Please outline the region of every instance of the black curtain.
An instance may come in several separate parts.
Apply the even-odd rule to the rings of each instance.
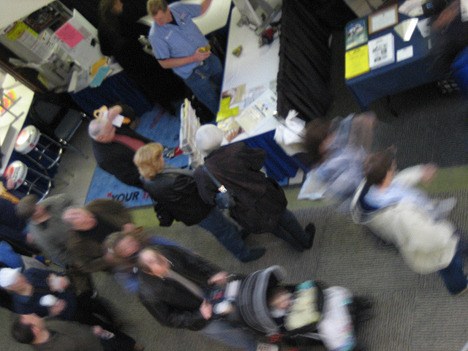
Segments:
[[[355,17],[342,1],[323,0],[319,1],[299,0],[288,0],[283,2],[283,7],[281,23],[280,46],[280,65],[277,80],[278,104],[278,111],[281,116],[286,116],[289,110],[294,109],[298,112],[300,117],[307,121],[325,115],[331,103],[332,99],[329,87],[331,54],[328,42],[332,31],[343,28],[346,23]]]

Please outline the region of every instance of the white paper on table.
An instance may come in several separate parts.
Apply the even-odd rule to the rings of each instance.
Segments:
[[[415,17],[423,15],[423,11],[422,6],[423,1],[421,0],[407,0],[400,6],[398,11],[401,13],[411,17]]]
[[[430,18],[426,18],[418,21],[417,26],[423,38],[425,38],[430,35],[430,29],[429,22]]]
[[[413,57],[413,46],[408,46],[404,48],[398,50],[396,55],[397,57],[397,62],[399,62],[410,58]]]
[[[305,125],[305,121],[304,121],[297,117],[297,112],[294,110],[290,110],[286,118],[283,123],[280,123],[277,127],[274,135],[274,139],[279,146],[285,151],[287,155],[291,156],[300,152],[304,151],[303,141],[303,137]]]
[[[395,62],[394,39],[393,33],[389,33],[382,36],[373,39],[368,41],[369,61],[369,68],[374,69]]]
[[[276,93],[270,90],[267,90],[245,109],[241,113],[238,117],[235,118],[236,121],[242,128],[247,134],[253,133],[259,123],[267,117],[272,116],[276,113],[276,108],[277,100]]]
[[[388,8],[373,14],[369,19],[369,32],[372,33],[388,27],[393,25],[398,22],[397,13],[390,8]]]
[[[394,29],[401,38],[406,42],[410,41],[410,40],[418,22],[418,18],[411,18],[401,22],[394,27]]]

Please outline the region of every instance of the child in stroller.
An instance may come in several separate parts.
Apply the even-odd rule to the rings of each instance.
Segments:
[[[272,266],[265,269],[254,272],[241,279],[230,282],[225,289],[224,299],[218,292],[216,300],[212,300],[214,313],[223,318],[242,323],[262,335],[275,337],[270,339],[282,340],[287,344],[298,344],[308,343],[313,340],[322,342],[328,350],[342,351],[359,349],[355,334],[356,324],[365,319],[371,304],[368,299],[361,297],[353,297],[348,289],[341,287],[331,287],[327,288],[321,283],[309,280],[295,285],[287,285],[282,283],[286,274],[284,269],[279,266]]]

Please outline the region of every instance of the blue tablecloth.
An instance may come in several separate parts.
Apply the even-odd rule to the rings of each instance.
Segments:
[[[153,106],[147,98],[143,94],[136,84],[135,84],[123,71],[105,79],[99,87],[93,88],[89,87],[76,93],[70,94],[73,99],[81,108],[84,112],[92,117],[93,111],[104,105],[111,106],[118,102],[129,105],[135,110],[136,114],[140,116],[146,112],[151,110]]]
[[[434,72],[429,70],[432,59],[429,53],[429,38],[423,38],[418,28],[415,29],[409,42],[404,42],[400,36],[391,28],[369,35],[369,40],[379,37],[388,33],[393,33],[395,41],[395,62],[348,80],[346,80],[346,84],[353,93],[361,108],[364,110],[368,109],[370,103],[380,98],[401,92],[436,80],[443,77]],[[396,54],[398,50],[408,46],[413,46],[413,56],[410,58],[396,63]],[[399,23],[409,17],[399,14]]]
[[[266,157],[264,165],[268,176],[276,180],[281,183],[287,182],[287,179],[295,176],[299,168],[303,168],[299,161],[292,157],[288,156],[278,144],[274,140],[275,130],[243,140],[245,144],[253,148],[260,148],[266,151]]]

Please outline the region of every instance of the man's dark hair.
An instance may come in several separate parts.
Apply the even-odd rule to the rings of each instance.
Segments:
[[[304,139],[304,146],[310,160],[312,164],[317,162],[321,160],[323,156],[320,151],[320,147],[321,143],[325,140],[329,133],[330,122],[323,120],[319,118],[316,118],[310,122],[306,125],[306,129]]]
[[[388,149],[372,154],[368,157],[365,163],[364,169],[367,182],[370,185],[377,185],[381,184],[384,180],[388,172],[391,168],[395,157],[395,148],[389,148]]]
[[[21,321],[21,316],[19,316],[14,319],[11,329],[12,336],[14,339],[20,343],[25,344],[32,344],[35,338],[34,334],[32,330],[32,325],[30,324],[26,324]]]

